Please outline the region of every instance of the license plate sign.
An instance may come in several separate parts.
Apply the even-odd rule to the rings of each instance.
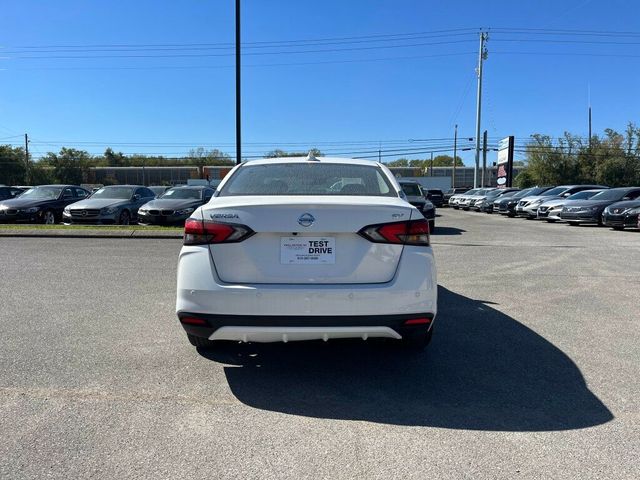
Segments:
[[[280,260],[283,265],[305,264],[310,265],[335,264],[335,237],[281,237],[281,251]]]

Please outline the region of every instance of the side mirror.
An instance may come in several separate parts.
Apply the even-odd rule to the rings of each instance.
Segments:
[[[570,196],[571,194],[572,193],[567,193],[569,192],[562,194],[562,197],[566,198]]]
[[[141,199],[141,196],[138,194],[134,194],[133,199],[135,201],[137,201]]]

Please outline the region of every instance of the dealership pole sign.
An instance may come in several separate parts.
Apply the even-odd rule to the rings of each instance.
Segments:
[[[499,141],[497,164],[497,187],[500,188],[512,187],[513,173],[514,139],[514,136],[509,136]]]

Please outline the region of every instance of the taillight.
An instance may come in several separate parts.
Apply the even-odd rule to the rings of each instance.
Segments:
[[[204,221],[191,218],[186,220],[183,241],[184,245],[197,245],[240,242],[250,237],[255,233],[248,227],[243,225],[222,223],[204,220]]]
[[[429,229],[428,220],[422,219],[373,225],[362,228],[359,233],[363,237],[375,243],[385,243],[409,245],[429,246]]]

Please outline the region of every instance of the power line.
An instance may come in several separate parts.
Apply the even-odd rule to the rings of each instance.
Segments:
[[[301,43],[366,39],[398,37],[419,36],[444,33],[458,34],[463,31],[472,32],[478,31],[476,28],[458,28],[456,29],[451,29],[405,33],[380,34],[342,37],[334,37],[310,39],[279,40],[265,41],[243,42],[243,45],[277,44],[290,43]],[[71,45],[51,45],[9,46],[4,48],[28,49],[49,48],[102,48],[119,47],[123,48],[132,47],[172,47],[179,46],[223,46],[234,47],[235,43],[229,42],[224,42],[220,43],[180,43],[148,44],[93,44]]]
[[[448,40],[450,41],[428,42],[424,42],[401,45],[387,45],[364,47],[339,48],[291,51],[257,52],[250,52],[242,54],[248,56],[287,55],[315,53],[331,53],[351,51],[362,51],[401,48],[408,48],[424,46],[428,46],[469,43],[473,43],[475,40]],[[207,53],[191,54],[186,53],[180,54],[139,55],[135,54],[115,55],[58,55],[14,56],[8,58],[15,59],[25,60],[32,59],[93,59],[116,58],[194,58],[227,57],[234,56],[234,53]]]

